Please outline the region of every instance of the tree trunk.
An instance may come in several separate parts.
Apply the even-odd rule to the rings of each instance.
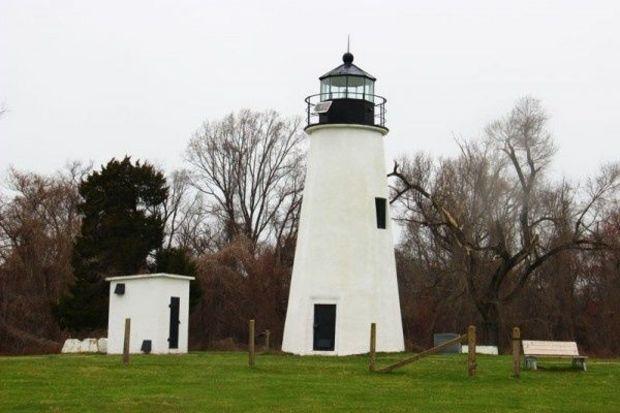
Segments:
[[[498,351],[500,346],[499,342],[500,334],[500,321],[499,306],[496,300],[489,302],[485,302],[478,306],[478,308],[483,320],[483,324],[482,328],[484,337],[489,345],[494,345],[498,346]]]

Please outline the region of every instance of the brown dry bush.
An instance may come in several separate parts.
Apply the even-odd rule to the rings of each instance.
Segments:
[[[53,309],[73,277],[70,261],[73,240],[79,228],[77,182],[85,169],[80,164],[73,164],[64,173],[49,177],[12,170],[9,177],[9,186],[15,196],[0,203],[0,353],[38,353],[58,351],[64,336],[57,323],[53,313]]]
[[[244,346],[248,339],[248,320],[256,319],[256,335],[267,329],[271,331],[271,341],[277,347],[281,341],[290,281],[290,268],[280,263],[277,252],[271,247],[267,246],[253,248],[251,242],[244,238],[238,238],[215,254],[206,255],[198,259],[199,266],[198,278],[203,290],[203,300],[193,309],[190,319],[190,348],[196,349],[219,348],[227,339],[229,347]]]

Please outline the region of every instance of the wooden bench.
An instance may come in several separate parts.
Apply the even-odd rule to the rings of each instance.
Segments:
[[[537,370],[537,357],[564,358],[570,358],[574,367],[578,367],[586,371],[586,363],[587,357],[579,355],[579,353],[576,342],[539,341],[529,340],[522,340],[523,353],[525,358],[525,368]]]

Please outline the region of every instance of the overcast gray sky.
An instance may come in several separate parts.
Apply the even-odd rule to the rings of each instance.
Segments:
[[[508,111],[516,99],[527,94],[540,98],[552,117],[551,126],[560,148],[554,167],[574,179],[594,172],[600,163],[620,159],[620,1],[360,1],[136,1],[52,1],[0,0],[0,100],[10,109],[0,122],[0,172],[11,166],[47,173],[74,159],[100,162],[127,154],[154,162],[169,170],[181,166],[185,144],[204,119],[216,119],[241,108],[274,109],[288,115],[304,114],[303,97],[318,92],[318,76],[340,64],[349,32],[355,63],[378,78],[376,93],[388,98],[388,122],[391,132],[386,141],[388,161],[401,152],[425,151],[437,155],[455,154],[454,136],[478,136],[486,123]]]

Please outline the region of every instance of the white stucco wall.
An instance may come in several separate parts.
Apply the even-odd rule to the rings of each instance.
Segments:
[[[322,125],[306,130],[310,136],[308,165],[295,258],[282,346],[283,351],[299,354],[324,354],[343,355],[364,353],[369,350],[369,331],[371,322],[377,322],[377,351],[385,352],[404,351],[404,344],[392,233],[392,224],[388,207],[386,229],[378,229],[376,222],[375,197],[388,198],[383,141],[385,132],[378,128],[353,125]],[[333,352],[313,352],[314,304],[336,304],[336,325],[335,348]]]
[[[131,318],[130,339],[130,353],[141,353],[142,340],[152,340],[152,353],[156,354],[175,353],[186,353],[188,337],[189,299],[189,281],[194,278],[168,274],[149,274],[145,275],[122,277],[112,277],[107,279],[110,283],[107,354],[122,354],[123,348],[125,318]],[[180,297],[179,314],[179,340],[177,349],[170,349],[168,343],[170,320],[170,310],[169,306],[171,297]],[[125,293],[121,295],[114,294],[114,290],[117,283],[125,283]]]

